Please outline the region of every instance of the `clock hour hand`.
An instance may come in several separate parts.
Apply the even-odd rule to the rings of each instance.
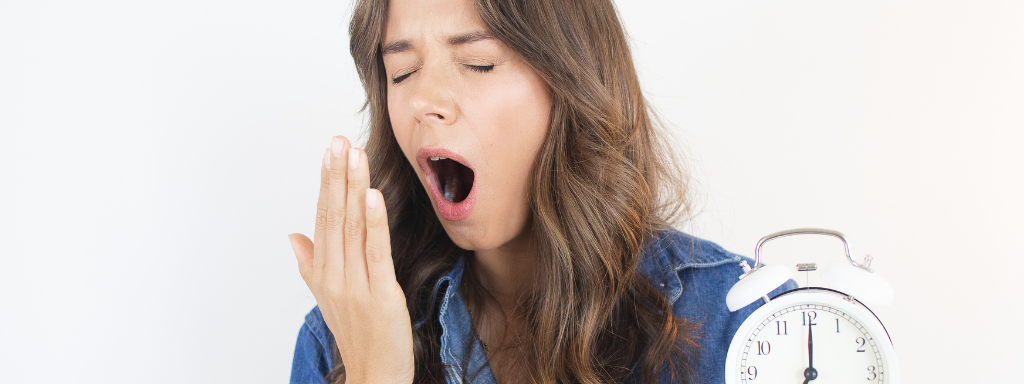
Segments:
[[[804,374],[805,379],[803,384],[808,384],[811,380],[815,380],[817,377],[817,370],[813,366],[813,347],[812,322],[808,322],[808,353],[809,367],[805,369]]]

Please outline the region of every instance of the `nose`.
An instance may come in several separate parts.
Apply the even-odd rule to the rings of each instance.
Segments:
[[[425,66],[419,70],[419,76],[415,84],[415,88],[410,98],[411,106],[416,120],[421,123],[450,125],[455,123],[458,118],[458,110],[454,101],[452,81],[444,72],[436,67],[432,68]]]

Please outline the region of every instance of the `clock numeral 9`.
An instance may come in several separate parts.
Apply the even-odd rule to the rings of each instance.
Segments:
[[[767,341],[757,341],[758,345],[758,355],[768,355],[770,352],[771,346],[770,348],[770,343]]]
[[[855,342],[859,344],[859,347],[856,352],[865,352],[865,350],[863,349],[866,343],[866,340],[862,337],[858,337]]]
[[[875,366],[868,366],[867,369],[868,373],[867,380],[870,381],[874,381],[877,377],[877,373],[875,372],[876,368]]]
[[[757,370],[755,366],[749,366],[747,369],[748,380],[752,380],[756,379],[757,375]]]

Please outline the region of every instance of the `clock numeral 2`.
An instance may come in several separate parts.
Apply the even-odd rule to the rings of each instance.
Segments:
[[[749,366],[747,369],[748,380],[752,380],[756,379],[757,375],[757,370],[755,366]]]
[[[780,321],[776,321],[777,329],[777,335],[788,335],[786,324],[786,321],[781,321],[781,325],[780,326]]]
[[[770,352],[771,346],[770,348],[770,343],[767,341],[757,341],[758,345],[758,355],[768,355]]]
[[[855,342],[859,344],[859,347],[856,352],[865,352],[865,350],[863,349],[866,343],[866,340],[862,337],[858,337]]]
[[[867,368],[868,374],[867,379],[868,381],[872,381],[876,379],[877,378],[877,374],[875,371],[876,366],[868,366]]]
[[[817,325],[814,321],[816,318],[816,312],[814,311],[809,311],[807,312],[802,312],[803,326],[807,326],[808,324],[813,325]]]

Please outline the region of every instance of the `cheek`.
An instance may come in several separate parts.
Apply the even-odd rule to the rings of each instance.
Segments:
[[[522,73],[504,81],[498,81],[477,92],[478,97],[474,98],[475,119],[487,121],[480,126],[489,127],[481,134],[490,158],[495,158],[508,171],[514,174],[527,174],[530,169],[549,130],[551,102],[550,96],[545,84],[537,77],[528,73]]]
[[[413,132],[414,124],[407,118],[401,118],[404,116],[409,116],[409,112],[404,108],[409,104],[402,102],[400,94],[389,92],[387,101],[388,109],[388,116],[393,134],[407,159],[413,164],[415,164],[415,157],[412,151]]]
[[[473,90],[475,95],[470,103],[463,105],[464,114],[471,119],[485,156],[490,180],[496,188],[493,192],[500,211],[522,219],[529,212],[528,189],[534,162],[549,131],[551,102],[546,85],[534,74],[521,71],[513,76],[503,76],[485,84],[481,84]]]

